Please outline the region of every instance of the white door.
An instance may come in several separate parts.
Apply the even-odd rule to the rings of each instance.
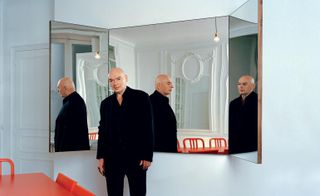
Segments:
[[[49,51],[47,43],[42,45],[30,45],[21,47],[13,48],[12,58],[11,87],[12,91],[11,96],[11,130],[13,159],[14,159],[16,173],[43,172],[50,176],[53,174],[53,163],[52,158],[49,153]]]

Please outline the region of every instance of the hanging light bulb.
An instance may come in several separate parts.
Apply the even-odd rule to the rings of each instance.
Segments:
[[[218,36],[217,31],[214,36],[214,40],[215,42],[219,42],[220,40],[220,38]]]
[[[220,40],[220,39],[217,32],[217,25],[216,16],[215,18],[215,29],[214,40],[215,42],[219,42]]]
[[[96,51],[95,56],[96,59],[100,59],[101,57],[99,51]]]

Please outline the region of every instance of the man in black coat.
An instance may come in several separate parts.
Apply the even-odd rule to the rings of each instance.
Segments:
[[[164,74],[161,74],[156,77],[155,85],[155,89],[154,93],[150,95],[150,99],[152,104],[154,121],[155,144],[154,149],[155,151],[164,152],[177,152],[177,124],[174,112],[169,104],[169,100],[167,96],[170,95],[173,88],[173,83],[169,76]]]
[[[237,85],[240,96],[232,101],[231,102],[229,108],[229,153],[241,153],[255,151],[257,150],[257,121],[258,123],[257,114],[257,106],[258,108],[257,99],[258,101],[257,94],[253,91],[255,87],[254,79],[248,75],[243,75],[239,80]]]
[[[68,77],[64,77],[58,81],[57,87],[59,93],[63,98],[63,105],[56,119],[54,141],[55,139],[55,152],[67,151],[86,150],[90,150],[88,132],[87,117],[86,106],[84,101],[80,95],[75,91],[75,87],[73,81]]]
[[[108,77],[109,83],[115,94],[108,97],[101,102],[100,111],[101,119],[99,125],[99,133],[97,154],[98,164],[98,169],[100,173],[106,176],[108,196],[123,196],[123,191],[124,176],[127,176],[131,196],[142,196],[146,195],[146,171],[151,164],[153,155],[153,126],[151,105],[149,97],[147,93],[127,87],[127,75],[119,68],[114,68],[110,70]]]

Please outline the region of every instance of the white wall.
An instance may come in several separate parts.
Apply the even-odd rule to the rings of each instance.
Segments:
[[[13,158],[15,164],[15,169],[17,173],[21,173],[37,171],[42,171],[48,175],[52,175],[53,162],[48,152],[48,102],[49,104],[48,88],[49,78],[48,80],[49,56],[48,44],[49,38],[49,21],[53,16],[53,2],[49,0],[45,1],[41,0],[2,0],[3,10],[1,19],[3,23],[3,28],[1,28],[3,41],[0,46],[4,48],[1,52],[3,64],[1,71],[3,78],[1,78],[2,93],[0,93],[2,103],[1,112],[3,112],[3,133],[1,143],[0,156]]]
[[[172,195],[260,195],[319,195],[320,169],[317,162],[320,161],[318,150],[320,146],[318,139],[320,135],[317,116],[320,109],[316,103],[320,94],[318,90],[320,68],[318,55],[319,51],[316,47],[320,44],[320,24],[318,23],[320,4],[315,1],[295,1],[283,0],[281,1],[264,1],[263,62],[263,159],[262,165],[253,164],[231,156],[179,155],[156,153],[153,165],[149,172],[148,185],[148,194],[153,196]],[[163,1],[159,2],[141,1],[141,4],[136,3],[129,6],[119,6],[125,1],[109,1],[105,10],[113,9],[104,16],[98,9],[91,13],[95,8],[91,7],[87,16],[81,16],[71,11],[70,6],[62,5],[65,1],[57,0],[55,16],[56,20],[64,20],[79,23],[83,19],[84,24],[89,24],[93,14],[99,13],[94,24],[110,27],[160,22],[213,15],[217,13],[210,9],[215,6],[209,2],[196,1],[178,6],[179,1]],[[85,9],[82,5],[78,4],[79,10]],[[206,11],[200,14],[199,10]]]
[[[3,96],[4,98],[3,89],[4,87],[3,82],[4,84],[3,77],[3,37],[4,32],[3,23],[4,22],[3,19],[3,0],[0,0],[0,108],[4,108],[3,107]],[[3,151],[4,147],[3,143],[4,144],[3,138],[4,132],[3,117],[4,113],[3,109],[1,109],[0,112],[0,156],[3,156],[4,152]]]
[[[289,195],[293,196],[308,195],[315,196],[320,194],[319,140],[320,136],[319,117],[320,107],[317,103],[320,95],[319,86],[320,81],[319,76],[320,69],[319,62],[320,24],[317,20],[320,16],[320,2],[312,0],[301,1],[295,0],[283,0],[279,1],[264,1],[263,64],[263,163],[258,165],[230,156],[183,155],[155,153],[154,162],[148,174],[148,195],[155,196],[174,196],[178,195],[189,196],[199,195],[204,196],[218,195],[223,196],[244,196],[248,195],[267,196],[274,195],[278,196]],[[70,22],[79,23],[80,16],[84,20],[83,24],[91,25],[110,24],[110,26],[135,24],[184,19],[214,14],[212,1],[200,1],[192,0],[190,4],[177,0],[173,2],[171,0],[153,1],[142,0],[138,3],[133,4],[122,0],[108,0],[108,7],[103,6],[95,7],[90,1],[90,6],[82,1],[70,0],[55,0],[55,19]],[[3,48],[4,60],[2,72],[3,90],[1,94],[3,101],[3,121],[5,130],[11,130],[10,120],[11,108],[13,86],[11,86],[10,74],[12,70],[10,62],[10,49],[15,45],[35,44],[47,42],[48,36],[47,22],[50,17],[50,1],[36,0],[29,1],[19,0],[5,0],[5,8]],[[60,171],[65,171],[70,174],[77,173],[76,178],[86,186],[95,188],[94,192],[100,193],[106,190],[102,185],[96,188],[95,183],[105,181],[97,176],[94,155],[87,156],[74,153],[67,153],[60,157],[55,157],[55,172]],[[10,143],[10,139],[6,139],[2,153],[10,155],[14,143]],[[30,88],[25,93],[34,95],[35,100],[39,91],[35,88]],[[78,175],[86,170],[93,171],[84,176]],[[94,24],[89,22],[93,18],[99,20]],[[42,120],[48,120],[44,110]],[[82,163],[86,164],[79,167],[71,167]],[[102,17],[106,11],[108,19]],[[39,107],[35,101],[32,106]],[[78,9],[72,7],[74,2]],[[93,179],[89,183],[86,179]],[[15,96],[24,96],[23,93]],[[63,170],[67,167],[71,170]]]

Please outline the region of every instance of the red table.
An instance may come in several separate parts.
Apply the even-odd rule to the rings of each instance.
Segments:
[[[31,173],[27,174],[16,174],[12,176],[10,175],[6,175],[0,176],[0,196],[73,196],[73,194],[65,189],[47,176],[42,173]]]

